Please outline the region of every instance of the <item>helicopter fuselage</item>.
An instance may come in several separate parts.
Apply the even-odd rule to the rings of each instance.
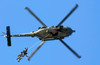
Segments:
[[[62,39],[65,37],[66,37],[72,34],[72,32],[73,32],[75,31],[68,27],[64,27],[62,26],[58,27],[54,26],[56,27],[50,26],[52,27],[43,27],[39,28],[36,32],[32,32],[35,34],[33,35],[39,38],[39,39],[45,41],[49,40]]]

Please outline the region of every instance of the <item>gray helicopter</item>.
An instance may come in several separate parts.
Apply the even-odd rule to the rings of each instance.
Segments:
[[[76,6],[69,12],[67,16],[65,16],[65,18],[56,26],[47,27],[33,12],[27,7],[24,9],[28,10],[28,12],[36,18],[43,26],[44,27],[39,27],[37,31],[23,34],[13,35],[10,34],[10,26],[8,26],[6,27],[7,33],[5,36],[6,37],[8,42],[8,46],[11,46],[11,37],[23,37],[27,36],[32,37],[36,36],[37,37],[41,40],[42,40],[42,42],[36,49],[28,58],[29,61],[30,59],[36,52],[45,42],[45,41],[54,40],[58,40],[62,42],[69,50],[79,58],[81,58],[81,56],[80,56],[72,49],[61,39],[65,39],[64,38],[69,36],[74,32],[76,31],[74,29],[73,31],[70,27],[66,27],[62,26],[62,23],[75,11],[78,6],[76,3]]]

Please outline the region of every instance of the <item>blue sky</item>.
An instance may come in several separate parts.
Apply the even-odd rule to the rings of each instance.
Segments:
[[[41,42],[38,38],[34,37],[34,38],[29,37],[21,38],[12,38],[12,46],[10,47],[7,46],[7,43],[6,38],[2,37],[0,37],[0,65],[100,65],[100,61],[99,63],[100,57],[100,43],[99,45],[100,39],[100,29],[99,31],[100,25],[100,1],[98,0],[47,0],[49,1],[45,0],[0,0],[0,34],[2,34],[2,32],[6,32],[6,26],[8,26],[8,24],[11,28],[11,34],[15,34],[26,33],[33,31],[35,31],[40,27],[42,26],[28,11],[24,9],[26,6],[30,8],[47,26],[56,25],[65,17],[76,4],[76,2],[79,6],[75,12],[62,24],[65,26],[71,27],[73,29],[77,31],[70,36],[65,38],[64,41],[80,55],[83,57],[80,59],[79,59],[70,52],[62,43],[57,40],[51,41],[47,41],[39,51],[34,55],[30,61],[28,61],[26,57],[22,59],[20,63],[18,63],[16,59],[18,54],[25,48],[31,48],[34,44],[39,43],[30,50],[28,51],[28,55],[30,55]]]

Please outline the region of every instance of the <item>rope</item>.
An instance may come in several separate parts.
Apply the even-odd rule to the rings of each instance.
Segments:
[[[39,43],[41,42],[39,40],[38,42],[32,45],[28,50],[30,50]]]
[[[30,50],[39,43],[41,42],[39,40],[38,42],[31,46],[28,50]],[[45,36],[46,38],[49,34],[46,36]]]

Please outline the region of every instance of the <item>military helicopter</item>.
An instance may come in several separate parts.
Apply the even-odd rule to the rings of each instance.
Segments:
[[[42,40],[42,42],[36,49],[28,58],[29,61],[30,59],[40,48],[45,42],[45,41],[54,40],[58,40],[64,44],[72,53],[76,55],[76,57],[81,58],[81,56],[80,56],[70,47],[61,39],[65,39],[64,38],[69,36],[74,32],[76,31],[74,29],[73,31],[70,27],[66,27],[62,26],[62,23],[76,10],[78,6],[78,4],[76,4],[76,6],[67,14],[69,15],[66,15],[62,21],[56,26],[46,27],[48,26],[44,24],[28,7],[24,8],[39,21],[43,26],[44,27],[39,27],[37,31],[23,34],[13,35],[10,34],[10,26],[8,26],[6,27],[7,33],[6,35],[3,35],[7,38],[8,46],[11,46],[11,37],[23,37],[27,36],[28,37],[32,37],[36,36],[37,37],[41,40]]]

